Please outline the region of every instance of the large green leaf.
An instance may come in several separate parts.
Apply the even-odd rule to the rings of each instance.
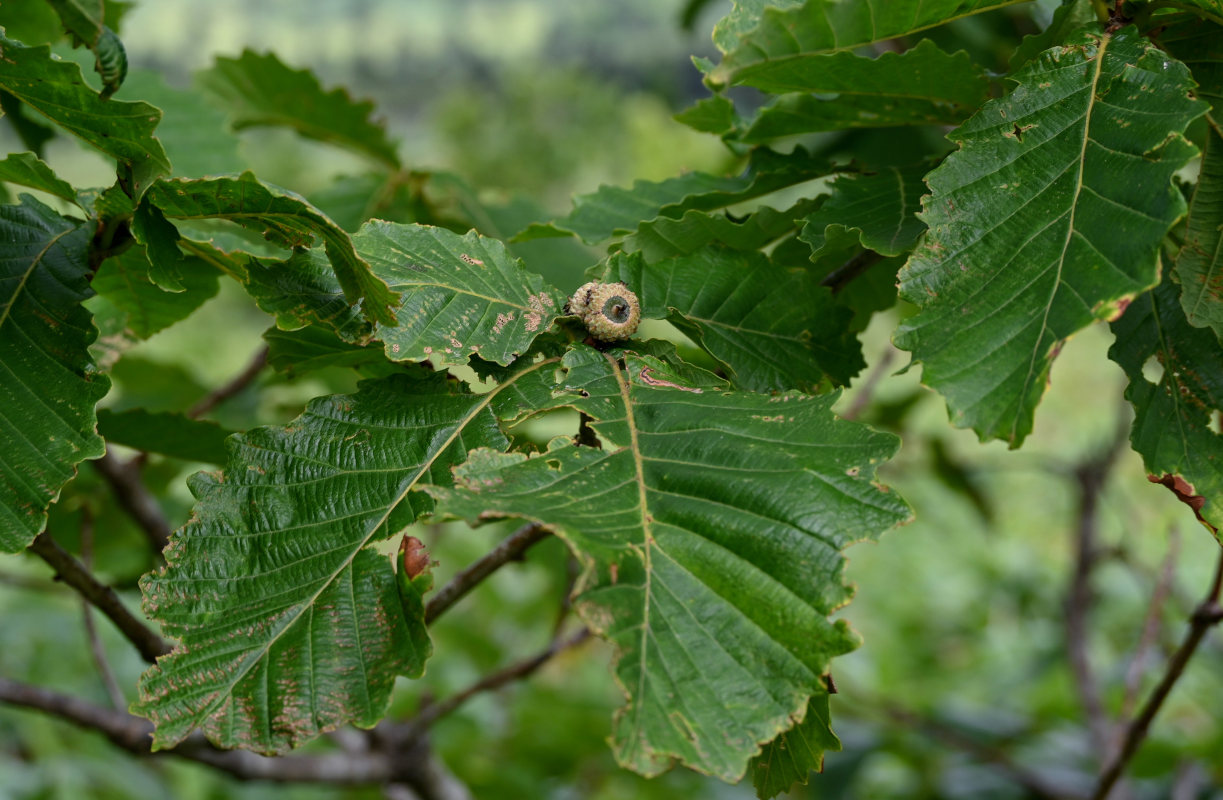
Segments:
[[[730,781],[740,777],[758,748],[792,726],[813,695],[822,694],[829,659],[853,648],[857,640],[844,623],[827,620],[851,595],[842,581],[843,546],[874,535],[908,516],[902,500],[872,484],[875,465],[896,451],[896,438],[832,416],[834,398],[729,392],[715,380],[651,356],[578,347],[564,358],[563,395],[554,402],[572,405],[592,417],[604,448],[575,447],[569,439],[556,439],[546,452],[533,456],[478,450],[457,471],[454,489],[427,487],[443,512],[473,520],[509,515],[534,520],[552,529],[567,542],[584,565],[575,606],[591,629],[618,645],[616,674],[629,699],[614,722],[613,746],[620,763],[649,776],[661,772],[675,760]]]
[[[680,219],[660,217],[640,225],[635,233],[624,239],[624,250],[640,252],[649,261],[689,254],[716,242],[738,250],[757,250],[793,232],[807,215],[821,204],[819,200],[804,200],[780,212],[765,205],[741,220],[722,212],[687,211]]]
[[[159,209],[167,217],[186,220],[223,219],[260,233],[270,242],[285,248],[311,247],[317,238],[322,239],[338,281],[350,303],[363,300],[362,310],[368,318],[389,324],[394,321],[390,309],[397,299],[385,283],[372,274],[368,264],[355,252],[350,236],[316,209],[297,196],[262,183],[249,171],[236,178],[214,178],[160,181],[149,188],[144,200]]]
[[[32,152],[9,154],[0,164],[0,180],[25,186],[49,193],[75,204],[78,202],[76,192],[72,186],[58,177],[50,167]]]
[[[292,70],[272,54],[258,54],[246,49],[239,58],[218,57],[213,68],[196,73],[200,86],[221,100],[228,109],[233,126],[238,129],[256,126],[286,126],[306,137],[341,146],[369,157],[397,170],[400,164],[394,143],[389,140],[383,123],[370,120],[374,107],[371,101],[356,101],[342,88],[325,91],[312,73],[307,70]]]
[[[901,295],[922,309],[899,328],[895,342],[923,363],[923,380],[946,397],[953,422],[1018,446],[1029,432],[1054,356],[1068,337],[1093,321],[1114,317],[1129,298],[1158,281],[1158,245],[1168,229],[1185,211],[1185,202],[1170,180],[1196,152],[1180,133],[1206,106],[1190,96],[1192,83],[1185,67],[1128,28],[1113,36],[1090,34],[1072,44],[1052,49],[1014,75],[1018,85],[1008,96],[989,103],[951,136],[961,145],[927,179],[932,191],[921,219],[931,228],[901,273]]]
[[[356,394],[317,399],[287,428],[260,428],[228,440],[230,459],[224,475],[199,473],[190,483],[198,502],[190,522],[174,535],[166,551],[167,567],[142,581],[146,610],[179,646],[143,675],[136,711],[155,721],[154,747],[169,747],[199,728],[217,745],[280,753],[344,722],[370,727],[382,716],[396,675],[420,676],[430,650],[410,646],[428,634],[408,627],[389,563],[368,546],[398,533],[431,506],[427,496],[411,493],[424,482],[449,484],[451,468],[473,447],[504,447],[507,443],[489,407],[504,388],[482,395],[453,393],[453,383],[440,374],[417,378],[402,376],[364,383]],[[547,369],[542,361],[524,372]]]
[[[500,240],[480,236],[473,231],[461,236],[439,227],[397,224],[375,220],[365,224],[353,239],[361,255],[400,298],[393,325],[378,325],[374,335],[385,343],[387,355],[394,360],[429,360],[436,367],[465,364],[472,354],[506,366],[527,350],[536,336],[545,331],[561,312],[566,298],[511,257]]]
[[[104,100],[86,84],[77,64],[52,58],[49,46],[26,47],[0,35],[0,89],[4,90],[94,147],[130,168],[135,185],[132,190],[139,192],[157,176],[171,172],[171,166],[160,142],[152,135],[161,115],[158,109],[145,103]]]
[[[46,523],[47,508],[75,473],[78,462],[104,454],[104,442],[96,434],[95,404],[109,389],[109,379],[97,373],[87,348],[97,335],[89,314],[80,303],[89,296],[87,249],[93,234],[92,226],[64,217],[25,194],[20,205],[0,206],[0,463],[0,552],[15,552],[25,548]]]
[[[1159,43],[1189,67],[1198,85],[1197,96],[1211,103],[1201,165],[1189,212],[1185,241],[1176,263],[1176,271],[1182,287],[1182,303],[1190,323],[1196,326],[1210,326],[1223,341],[1223,134],[1220,127],[1223,123],[1223,49],[1219,45],[1221,33],[1219,28],[1193,20],[1170,26],[1159,35]]]
[[[740,74],[768,62],[780,64],[808,60],[827,53],[851,51],[861,46],[909,34],[966,16],[1024,1],[1020,0],[856,0],[852,2],[837,0],[807,0],[801,3],[787,2],[777,7],[761,8],[762,1],[736,3],[734,29],[740,36],[729,35],[727,22],[719,23],[720,34],[715,30],[715,40],[726,55],[721,63],[707,77],[715,87],[738,84]]]
[[[636,181],[631,189],[603,185],[595,193],[575,197],[573,212],[546,225],[533,225],[517,236],[518,240],[575,234],[588,243],[600,242],[615,235],[634,231],[641,222],[661,217],[679,218],[688,210],[709,210],[723,208],[828,174],[834,168],[825,160],[811,157],[799,147],[792,154],[782,155],[767,149],[756,149],[745,172],[738,177],[727,177],[695,172],[658,182]]]
[[[149,276],[151,265],[143,247],[138,245],[103,262],[92,282],[92,287],[99,297],[90,303],[106,302],[125,317],[123,327],[138,339],[145,339],[190,315],[206,301],[217,294],[219,273],[210,265],[197,258],[191,257],[183,261],[182,292],[168,293],[153,283]]]
[[[1179,288],[1167,277],[1158,288],[1136,299],[1112,327],[1116,340],[1108,355],[1124,369],[1130,382],[1125,394],[1136,410],[1131,435],[1132,446],[1142,456],[1151,480],[1166,484],[1217,534],[1223,527],[1223,436],[1211,428],[1211,416],[1223,408],[1223,349],[1211,331],[1189,325],[1177,296]],[[1146,375],[1157,361],[1162,375]]]
[[[832,196],[807,218],[800,238],[811,245],[814,258],[820,258],[826,247],[830,228],[856,232],[863,246],[885,256],[895,256],[908,251],[926,228],[917,215],[926,188],[922,179],[929,165],[919,164],[903,168],[887,167],[870,173],[841,175],[832,183]]]
[[[366,224],[352,238],[358,253],[401,298],[393,312],[396,324],[365,328],[345,301],[321,256],[312,252],[299,252],[285,262],[254,261],[247,266],[247,288],[263,309],[276,315],[279,326],[290,330],[318,324],[334,330],[346,342],[364,344],[372,338],[384,342],[387,357],[395,361],[429,361],[436,366],[465,364],[474,355],[504,365],[510,364],[561,313],[565,297],[510,256],[503,242],[470,232],[462,236],[440,227],[372,221]]]
[[[766,799],[788,791],[796,784],[807,784],[810,772],[822,770],[824,752],[841,750],[841,743],[830,728],[829,694],[823,693],[811,697],[804,720],[768,744],[751,762],[752,780],[759,798]]]
[[[836,129],[934,124],[954,124],[965,120],[987,97],[988,82],[983,71],[962,51],[950,56],[929,40],[923,40],[915,47],[903,53],[888,52],[871,59],[845,51],[817,54],[805,59],[771,60],[737,71],[734,83],[752,86],[772,94],[783,95],[761,109],[749,123],[741,138],[750,142],[761,142],[780,137]]]
[[[649,263],[637,255],[615,256],[608,263],[605,281],[623,281],[638,295],[643,317],[670,319],[726,367],[737,387],[762,392],[792,389],[816,391],[826,379],[843,386],[863,367],[860,344],[846,329],[850,314],[834,304],[831,293],[804,267],[781,267],[760,253],[710,246],[684,256]]]
[[[383,348],[379,344],[359,345],[341,340],[334,331],[320,325],[311,325],[303,328],[287,331],[274,326],[264,332],[263,337],[268,347],[268,363],[276,370],[292,377],[331,367],[349,367],[366,377],[378,377],[402,370],[403,366],[387,361]]]

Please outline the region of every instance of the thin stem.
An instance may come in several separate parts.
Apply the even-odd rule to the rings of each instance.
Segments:
[[[1145,738],[1152,722],[1208,631],[1223,619],[1223,609],[1219,604],[1220,594],[1223,589],[1223,553],[1221,553],[1211,584],[1203,600],[1190,616],[1188,629],[1180,645],[1169,659],[1163,676],[1136,717],[1128,725],[1120,748],[1102,773],[1095,790],[1091,796],[1092,800],[1105,800]]]
[[[118,503],[137,524],[157,553],[161,553],[168,543],[171,527],[158,502],[145,485],[136,464],[123,462],[109,451],[99,459],[90,462],[94,468],[108,483]]]
[[[896,349],[890,345],[883,351],[875,366],[857,390],[849,406],[844,413],[840,414],[843,419],[854,420],[865,410],[873,398],[877,386],[889,371],[896,354]]]
[[[400,783],[411,789],[420,800],[471,800],[471,794],[436,757],[423,738],[406,749],[397,747],[398,742],[374,735],[370,739],[376,746],[365,752],[343,752],[274,757],[264,757],[248,751],[218,749],[196,732],[172,748],[151,752],[153,725],[149,721],[122,711],[98,707],[74,697],[0,677],[0,703],[37,711],[74,723],[78,727],[100,732],[118,747],[140,756],[175,756],[207,765],[243,780],[348,785]]]
[[[1179,532],[1174,526],[1169,533],[1169,546],[1162,564],[1143,625],[1139,640],[1125,675],[1124,684],[1124,693],[1118,717],[1123,720],[1131,715],[1136,704],[1147,655],[1153,647],[1158,638],[1160,629],[1160,620],[1164,605],[1171,590],[1175,573],[1175,566],[1179,549]]]
[[[253,357],[244,370],[226,384],[209,393],[187,411],[186,416],[193,419],[200,417],[208,413],[223,402],[239,393],[252,383],[267,364],[268,348],[264,345]]]
[[[393,764],[386,753],[363,756],[342,753],[303,757],[268,758],[244,751],[223,751],[212,747],[197,733],[171,750],[157,751],[207,764],[237,777],[250,780],[293,781],[344,784],[360,784],[385,780],[393,774]],[[0,677],[0,702],[39,711],[69,721],[80,727],[99,731],[120,748],[138,755],[150,755],[152,726],[149,721],[122,711],[100,708],[74,697]]]
[[[430,624],[466,594],[499,568],[510,561],[521,560],[526,550],[548,536],[549,532],[538,524],[528,523],[520,528],[479,560],[457,574],[430,599],[426,607],[425,622]]]
[[[44,560],[56,571],[58,578],[71,587],[112,621],[124,636],[131,642],[146,661],[153,663],[158,656],[168,653],[171,649],[169,645],[128,611],[111,588],[101,583],[76,559],[59,545],[45,530],[35,538],[28,549]]]
[[[82,598],[81,603],[84,626],[93,661],[113,706],[117,709],[127,708],[126,700],[111,668],[93,617],[93,609],[89,601]],[[82,519],[80,527],[82,564],[87,569],[92,569],[94,527],[92,514],[86,506],[82,511]]]
[[[1091,584],[1092,575],[1101,558],[1098,525],[1098,504],[1110,472],[1126,438],[1124,426],[1119,423],[1117,432],[1106,451],[1078,466],[1074,472],[1079,488],[1079,506],[1077,515],[1075,564],[1065,602],[1066,645],[1074,683],[1087,717],[1093,746],[1101,761],[1105,758],[1110,737],[1110,723],[1104,708],[1101,691],[1088,655],[1089,637],[1088,620],[1094,600]]]
[[[556,638],[540,653],[509,665],[480,679],[464,690],[442,701],[426,704],[406,726],[410,729],[409,740],[419,736],[440,719],[454,711],[473,697],[481,693],[495,690],[511,682],[527,678],[558,654],[580,644],[590,637],[589,629],[583,628],[567,638]]]
[[[831,272],[821,280],[821,285],[831,288],[833,294],[837,294],[854,279],[859,276],[870,267],[883,260],[883,256],[871,250],[864,250],[848,260],[841,266]]]

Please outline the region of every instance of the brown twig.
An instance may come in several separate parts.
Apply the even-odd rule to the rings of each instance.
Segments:
[[[70,696],[0,677],[0,703],[42,712],[103,734],[116,746],[139,756],[175,756],[207,765],[243,780],[314,783],[338,785],[362,785],[398,782],[408,787],[422,800],[470,800],[471,795],[433,754],[426,741],[415,742],[409,749],[390,749],[388,740],[371,737],[379,745],[365,752],[340,752],[270,758],[239,750],[221,750],[212,745],[197,732],[172,748],[151,752],[153,726],[149,721],[122,711],[102,708]]]
[[[1158,638],[1160,629],[1160,620],[1166,600],[1171,591],[1179,548],[1179,532],[1174,526],[1169,533],[1169,545],[1159,572],[1143,624],[1139,640],[1127,669],[1124,680],[1124,693],[1118,717],[1123,720],[1131,715],[1136,704],[1147,655],[1153,647]]]
[[[454,711],[473,697],[481,693],[495,690],[515,681],[527,678],[558,654],[580,644],[590,637],[589,629],[584,628],[567,638],[556,638],[540,653],[509,665],[480,679],[467,688],[444,700],[426,704],[405,726],[406,741],[412,741],[440,719]]]
[[[168,653],[171,649],[168,644],[127,610],[113,590],[100,582],[75,558],[61,547],[45,530],[35,538],[28,549],[44,560],[56,571],[58,578],[71,587],[112,621],[124,636],[133,644],[144,659],[152,664],[158,656]]]
[[[161,553],[168,542],[171,527],[158,502],[149,491],[141,478],[138,464],[122,461],[109,451],[99,459],[90,462],[109,485],[118,503],[138,525],[157,553]]]
[[[520,560],[527,549],[547,537],[549,532],[536,523],[528,523],[517,530],[477,561],[457,574],[430,599],[426,606],[425,621],[430,624],[455,603],[500,567],[512,560]]]
[[[864,250],[848,260],[841,266],[833,270],[821,280],[821,285],[831,288],[833,294],[837,294],[854,279],[859,276],[870,267],[883,260],[883,256],[871,250]]]
[[[1101,761],[1106,757],[1110,734],[1110,722],[1103,705],[1102,695],[1088,656],[1089,632],[1088,620],[1094,600],[1091,584],[1092,574],[1101,557],[1098,526],[1098,509],[1100,497],[1116,459],[1126,439],[1124,427],[1119,424],[1117,434],[1105,452],[1079,465],[1074,472],[1079,491],[1075,544],[1075,563],[1065,602],[1065,622],[1066,646],[1075,687],[1085,711],[1094,749]]]
[[[878,385],[888,372],[897,352],[895,348],[889,344],[880,356],[879,360],[855,393],[849,407],[840,416],[847,420],[854,420],[864,411],[871,401]]]
[[[1223,553],[1221,553],[1211,584],[1204,598],[1191,615],[1184,639],[1168,661],[1163,676],[1136,717],[1127,725],[1121,746],[1103,771],[1092,795],[1092,800],[1105,800],[1142,742],[1145,738],[1152,722],[1208,631],[1223,620],[1223,608],[1218,604],[1223,586]]]
[[[84,627],[92,658],[101,680],[114,707],[120,709],[126,708],[127,702],[111,668],[93,617],[93,609],[88,600],[81,598],[81,604]],[[82,518],[80,527],[81,547],[81,558],[83,566],[87,570],[92,569],[94,527],[92,514],[86,506],[82,511]]]
[[[252,383],[267,364],[268,349],[265,345],[257,351],[249,363],[240,373],[227,383],[211,392],[200,400],[186,412],[186,416],[193,419],[200,417],[208,413],[223,402],[239,393]]]

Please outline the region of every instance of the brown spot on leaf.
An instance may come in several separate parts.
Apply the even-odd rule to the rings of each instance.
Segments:
[[[430,565],[429,554],[424,548],[423,542],[414,536],[405,536],[400,545],[401,562],[404,573],[409,579],[415,578],[427,571]]]
[[[1170,489],[1180,501],[1189,506],[1194,512],[1199,521],[1216,534],[1219,530],[1213,525],[1205,520],[1201,513],[1201,509],[1205,506],[1206,502],[1205,498],[1197,494],[1194,486],[1183,479],[1180,475],[1166,474],[1159,476],[1148,474],[1148,481],[1163,485]]]

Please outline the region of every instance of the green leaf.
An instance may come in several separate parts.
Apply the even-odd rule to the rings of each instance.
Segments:
[[[381,376],[402,370],[401,366],[388,362],[381,345],[360,345],[342,341],[335,332],[320,325],[312,325],[301,329],[288,331],[275,327],[270,328],[262,335],[268,346],[268,363],[277,371],[294,377],[314,371],[331,367],[349,367],[358,369],[360,374],[370,377]]]
[[[820,286],[806,267],[781,267],[759,252],[745,252],[710,246],[686,256],[648,263],[638,255],[614,255],[608,264],[605,281],[623,281],[638,295],[643,318],[668,318],[725,366],[737,387],[762,392],[796,389],[808,392],[818,391],[826,378],[843,386],[863,367],[860,344],[846,329],[850,314],[835,306],[830,291]]]
[[[4,56],[0,61],[0,88],[17,98],[100,151],[116,159],[131,170],[136,195],[157,176],[171,172],[171,166],[160,142],[152,135],[161,115],[159,110],[145,103],[104,100],[85,83],[77,64],[53,59],[48,46],[29,47],[0,36],[0,46]]]
[[[482,395],[452,394],[452,384],[441,374],[418,378],[399,376],[363,383],[356,394],[315,399],[298,419],[285,428],[261,428],[228,439],[229,461],[224,475],[199,473],[190,484],[198,501],[189,523],[172,536],[163,570],[142,579],[146,610],[179,645],[140,679],[141,698],[132,709],[155,722],[154,748],[171,747],[197,728],[218,745],[278,754],[342,723],[370,727],[383,715],[396,675],[420,677],[430,650],[412,644],[428,641],[421,620],[405,620],[389,561],[368,546],[398,533],[431,506],[427,496],[411,493],[424,482],[450,483],[450,470],[472,447],[505,447],[507,443],[489,408],[502,389]],[[543,361],[523,373],[548,368]]]
[[[674,115],[674,119],[698,131],[720,135],[738,127],[741,121],[732,102],[720,94],[697,101],[695,105]]]
[[[374,107],[371,101],[356,101],[342,88],[325,91],[315,76],[307,70],[294,70],[285,65],[273,54],[260,55],[246,49],[238,59],[218,57],[214,67],[197,73],[197,81],[201,87],[222,101],[229,111],[232,124],[237,129],[258,126],[282,126],[291,128],[303,136],[342,147],[366,156],[393,169],[399,169],[400,163],[395,144],[389,140],[383,123],[370,120]]]
[[[1204,17],[1218,24],[1223,24],[1223,0],[1177,0],[1166,4],[1190,9]]]
[[[1093,5],[1076,0],[1062,0],[1062,4],[1055,10],[1051,21],[1040,33],[1025,36],[1010,58],[1009,64],[1011,72],[1015,72],[1050,48],[1065,43],[1083,28],[1093,25],[1098,29],[1099,25]]]
[[[1223,136],[1220,132],[1220,124],[1223,119],[1223,55],[1218,46],[1221,29],[1192,20],[1167,27],[1159,36],[1159,43],[1189,67],[1198,84],[1197,96],[1211,103],[1212,109],[1208,115],[1202,159],[1196,186],[1190,206],[1184,245],[1177,259],[1175,269],[1182,288],[1182,304],[1191,325],[1211,327],[1223,342]]]
[[[901,168],[887,167],[871,173],[841,175],[831,184],[832,195],[820,208],[806,218],[804,228],[799,238],[812,246],[813,259],[822,256],[830,228],[856,232],[861,245],[885,256],[896,256],[911,249],[925,228],[917,213],[926,190],[923,177],[930,167],[926,163]]]
[[[104,22],[105,8],[102,0],[47,0],[48,4],[56,11],[66,32],[73,38],[74,44],[92,47],[100,38],[105,26]]]
[[[59,16],[65,30],[71,36],[74,46],[86,46],[95,53],[95,69],[101,78],[103,85],[102,99],[107,99],[121,86],[127,71],[126,52],[120,39],[105,23],[107,7],[103,0],[47,0]]]
[[[1223,351],[1211,331],[1189,325],[1179,301],[1176,284],[1166,278],[1160,286],[1135,300],[1112,328],[1116,340],[1108,355],[1124,369],[1130,382],[1125,395],[1135,408],[1135,419],[1131,432],[1132,447],[1141,455],[1151,480],[1168,486],[1217,536],[1223,525],[1223,436],[1211,428],[1211,416],[1223,408]],[[1154,360],[1163,373],[1157,379],[1145,377]]]
[[[740,38],[757,26],[766,8],[775,8],[779,10],[787,10],[800,8],[805,0],[734,0],[733,7],[730,13],[716,24],[713,33],[713,40],[718,49],[724,53],[730,52],[738,43]]]
[[[105,442],[95,433],[94,405],[108,392],[109,379],[97,373],[87,348],[98,334],[81,302],[92,294],[88,280],[87,250],[94,231],[91,225],[66,218],[25,194],[20,205],[0,206],[0,384],[0,542],[1,552],[18,552],[27,546],[46,523],[48,505],[58,497],[61,487],[75,475],[78,462],[103,455]]]
[[[715,30],[715,40],[726,55],[721,63],[708,75],[708,81],[716,87],[738,84],[740,73],[770,62],[778,66],[791,62],[801,62],[821,54],[850,51],[865,45],[910,34],[966,16],[1013,4],[1024,0],[858,0],[851,2],[836,0],[807,0],[801,3],[788,2],[777,8],[762,8],[761,0],[748,3],[740,2],[731,16],[740,15],[734,26],[741,36],[728,36],[725,27],[721,42]],[[748,29],[757,17],[760,22]],[[752,13],[746,11],[746,6],[753,6]]]
[[[841,750],[840,741],[830,729],[829,695],[825,693],[812,696],[803,721],[770,743],[752,760],[750,769],[757,797],[766,800],[791,789],[796,784],[807,785],[809,772],[822,770],[824,752]]]
[[[174,292],[184,291],[183,275],[185,258],[178,245],[180,236],[176,227],[166,219],[161,210],[145,199],[135,207],[130,227],[134,239],[144,246],[149,264],[148,277],[154,284],[165,291]]]
[[[803,59],[768,60],[736,72],[733,82],[781,96],[758,111],[741,137],[746,142],[761,142],[780,137],[822,131],[855,128],[957,123],[966,119],[986,100],[988,85],[984,71],[962,51],[950,56],[929,40],[923,40],[905,53],[888,52],[871,59],[849,52],[817,53]]]
[[[49,193],[74,204],[78,203],[76,192],[72,186],[59,178],[50,167],[32,152],[10,154],[0,164],[0,180],[25,186]]]
[[[371,271],[354,249],[351,238],[323,214],[295,195],[262,183],[249,171],[237,178],[224,178],[160,181],[149,188],[145,200],[160,209],[166,217],[188,220],[223,219],[260,233],[270,242],[284,248],[310,247],[318,237],[324,241],[326,252],[345,295],[351,304],[363,299],[363,312],[368,318],[390,324],[393,320],[390,310],[397,297]]]
[[[510,257],[503,242],[470,232],[461,236],[443,228],[372,221],[363,226],[353,239],[361,255],[401,299],[393,325],[378,325],[374,335],[385,344],[387,356],[394,360],[429,361],[436,367],[466,364],[472,354],[506,366],[527,350],[535,337],[546,330],[560,313],[566,297]]]
[[[833,169],[826,160],[812,157],[800,148],[785,156],[764,148],[754,151],[747,170],[739,177],[725,177],[696,172],[658,182],[636,181],[631,189],[603,186],[594,193],[575,197],[573,212],[546,225],[533,225],[514,239],[521,240],[572,233],[589,243],[596,243],[616,235],[634,231],[641,222],[661,217],[679,218],[688,210],[710,210],[723,208],[828,174]]]
[[[625,251],[639,251],[649,261],[690,254],[710,244],[719,243],[738,250],[753,250],[760,249],[794,231],[802,220],[820,204],[815,200],[803,200],[788,209],[780,211],[764,206],[741,220],[737,220],[724,213],[712,213],[688,211],[679,219],[660,217],[640,225],[636,233],[624,238]]]
[[[226,455],[225,439],[234,432],[224,429],[213,421],[193,420],[179,413],[151,412],[144,409],[133,409],[118,413],[103,409],[98,412],[98,432],[107,442],[122,445],[146,452],[160,454],[180,459],[218,464],[224,463]]]
[[[829,659],[855,647],[856,638],[844,623],[826,619],[851,596],[842,579],[842,547],[874,535],[908,517],[903,501],[872,484],[875,465],[895,452],[898,439],[834,417],[830,409],[836,398],[729,392],[713,380],[694,382],[658,358],[626,352],[605,354],[580,345],[564,358],[563,402],[591,416],[604,448],[576,447],[564,437],[536,457],[476,450],[456,472],[455,488],[426,487],[443,512],[473,520],[515,515],[541,523],[565,540],[583,564],[575,606],[591,630],[617,644],[616,674],[629,700],[615,718],[612,745],[620,764],[646,775],[657,775],[676,760],[728,781],[739,778],[762,743],[773,740],[802,714],[811,696],[822,694]]]
[[[275,316],[278,328],[294,330],[318,324],[332,330],[342,341],[363,344],[370,339],[372,327],[346,300],[329,262],[324,255],[314,250],[296,252],[285,261],[246,258],[241,265],[242,283],[261,309]]]
[[[1190,97],[1192,83],[1185,67],[1127,28],[1113,36],[1087,35],[1074,44],[1052,49],[1015,75],[1018,86],[1007,97],[990,102],[952,136],[961,146],[926,178],[932,190],[922,218],[930,230],[901,273],[900,295],[922,309],[899,328],[895,343],[923,363],[923,381],[945,396],[954,423],[1018,447],[1028,433],[1053,360],[1064,340],[1093,321],[1114,317],[1130,297],[1157,283],[1159,242],[1172,224],[1186,212],[1184,198],[1171,184],[1172,175],[1196,153],[1181,133],[1206,107]]]
[[[185,319],[218,291],[218,271],[197,257],[184,260],[182,278],[183,292],[169,294],[150,280],[149,274],[152,268],[143,247],[133,246],[120,255],[103,262],[92,282],[92,287],[99,297],[91,302],[91,306],[103,300],[125,316],[124,328],[139,339],[145,339],[177,322]]]

